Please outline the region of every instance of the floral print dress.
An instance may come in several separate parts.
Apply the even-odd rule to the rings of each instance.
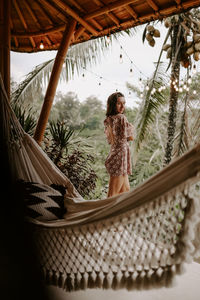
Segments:
[[[108,143],[111,145],[110,152],[106,159],[105,164],[108,173],[111,176],[129,175],[132,174],[131,157],[129,144],[127,140],[128,137],[133,136],[133,124],[129,123],[125,115],[119,113],[119,114],[107,117],[104,121],[105,131]]]

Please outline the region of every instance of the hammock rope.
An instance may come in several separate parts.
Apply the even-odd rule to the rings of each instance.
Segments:
[[[5,126],[9,146],[14,178],[48,184],[62,184],[66,189],[64,203],[67,211],[61,220],[49,221],[41,221],[34,219],[28,219],[33,233],[33,237],[40,264],[46,283],[56,285],[68,291],[79,290],[89,288],[120,289],[124,288],[128,290],[168,286],[172,285],[174,276],[181,272],[184,263],[188,263],[200,256],[200,145],[198,145],[180,158],[176,160],[134,190],[114,197],[104,199],[84,200],[67,177],[59,170],[31,137],[23,131],[9,104],[0,77],[1,87],[1,104],[4,108],[5,114]]]
[[[89,288],[110,288],[114,289],[125,288],[129,290],[137,288],[144,288],[163,286],[167,286],[172,283],[173,276],[180,272],[183,262],[191,262],[194,257],[200,255],[199,247],[200,243],[199,234],[199,193],[196,185],[189,182],[175,189],[169,193],[143,205],[113,217],[109,217],[84,224],[72,225],[66,225],[57,223],[45,224],[36,220],[37,225],[34,229],[34,234],[36,242],[37,250],[40,256],[45,278],[47,283],[56,285],[65,289],[68,291]]]

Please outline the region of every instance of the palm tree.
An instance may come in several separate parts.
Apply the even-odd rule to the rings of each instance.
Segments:
[[[198,72],[193,78],[191,85],[191,90],[195,91],[195,94],[187,92],[181,94],[182,99],[179,103],[179,109],[178,107],[180,117],[178,121],[177,127],[177,131],[175,136],[174,145],[174,150],[173,152],[175,157],[182,155],[185,151],[193,147],[199,143],[200,133],[200,116],[199,101],[200,89],[199,85],[200,75]],[[187,75],[189,78],[189,71]]]
[[[169,109],[168,126],[167,130],[168,134],[166,147],[165,152],[164,165],[169,164],[172,158],[173,145],[175,133],[176,126],[177,106],[179,92],[178,91],[175,87],[174,82],[177,82],[177,85],[179,85],[180,69],[181,54],[182,48],[184,45],[185,40],[184,39],[184,31],[181,25],[182,19],[180,16],[177,19],[172,17],[171,22],[172,29],[171,34],[171,64],[172,62],[171,71],[171,77],[169,104]]]
[[[155,121],[157,112],[159,111],[159,107],[164,103],[163,96],[166,96],[166,91],[158,93],[158,87],[166,77],[166,73],[171,65],[169,102],[169,110],[167,132],[167,139],[164,158],[164,165],[168,164],[171,160],[173,156],[173,149],[175,137],[177,114],[177,106],[179,94],[179,84],[180,70],[181,66],[187,68],[191,68],[192,63],[191,60],[191,54],[194,60],[200,60],[200,44],[198,44],[200,41],[200,15],[198,9],[194,9],[189,12],[182,14],[173,16],[165,20],[165,25],[168,29],[168,31],[159,56],[155,71],[150,81],[145,83],[150,87],[146,93],[145,91],[145,97],[138,114],[137,119],[137,125],[136,129],[137,135],[135,145],[135,153],[140,149],[141,145],[144,140],[150,126]],[[143,34],[143,42],[146,38],[149,44],[152,48],[155,44],[155,40],[154,37],[159,37],[159,32],[151,25],[147,24]],[[163,51],[167,51],[167,58],[169,58],[169,63],[165,72],[162,72],[159,66],[161,65],[161,58]],[[153,88],[156,88],[157,92],[152,94]],[[171,43],[167,44],[169,36],[171,39]],[[192,33],[192,39],[190,42],[191,36]]]

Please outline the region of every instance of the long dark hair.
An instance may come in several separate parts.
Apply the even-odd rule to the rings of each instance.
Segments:
[[[117,98],[118,99],[120,97],[124,97],[124,95],[120,92],[116,92],[112,94],[108,97],[107,102],[107,108],[106,115],[107,117],[112,115],[116,115],[118,113],[116,109]]]

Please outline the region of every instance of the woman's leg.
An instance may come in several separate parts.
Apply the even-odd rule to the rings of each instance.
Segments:
[[[126,176],[122,176],[124,177],[124,181],[120,191],[120,193],[126,192],[130,191],[130,186],[129,182],[128,175],[124,175]]]
[[[122,187],[124,183],[124,176],[110,176],[109,184],[108,197],[109,197],[119,194]]]

